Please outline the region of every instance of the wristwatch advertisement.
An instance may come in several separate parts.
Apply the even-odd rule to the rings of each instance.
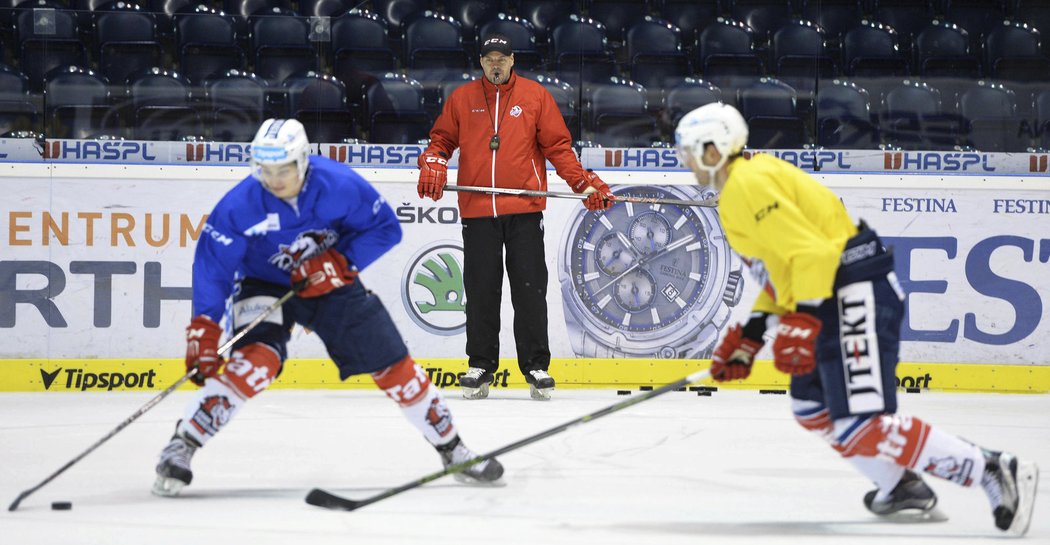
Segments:
[[[743,289],[740,259],[730,249],[714,208],[618,202],[604,212],[591,212],[582,208],[571,217],[559,250],[559,280],[568,334],[573,351],[578,357],[650,357],[670,359],[708,359],[733,307],[739,303]],[[694,186],[625,186],[612,191],[616,195],[692,200],[710,198]]]

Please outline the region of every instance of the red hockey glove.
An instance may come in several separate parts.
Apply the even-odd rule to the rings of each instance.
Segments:
[[[347,258],[335,249],[330,249],[322,254],[308,260],[292,271],[291,278],[292,285],[297,291],[299,297],[310,298],[324,295],[340,287],[353,283],[358,275],[357,268],[349,264]]]
[[[420,169],[420,173],[417,187],[417,191],[420,198],[429,197],[436,201],[442,197],[444,188],[447,182],[447,159],[443,154],[427,151],[420,156],[417,162]]]
[[[583,203],[586,208],[591,211],[599,211],[609,209],[612,205],[615,197],[607,185],[592,171],[588,170],[582,181],[574,185],[573,189],[583,193],[589,193],[588,197]]]
[[[777,335],[773,345],[774,364],[776,368],[782,372],[794,375],[803,375],[813,371],[816,363],[815,356],[815,343],[822,327],[821,321],[812,315],[802,312],[794,312],[782,315],[777,330]]]
[[[762,336],[765,331],[767,314],[762,313],[751,318],[746,326],[742,327],[738,324],[731,327],[714,352],[712,358],[711,375],[714,380],[719,382],[729,380],[743,379],[749,376],[755,356],[765,343]]]
[[[187,348],[185,362],[187,372],[197,368],[197,373],[190,379],[198,385],[203,385],[206,378],[215,376],[224,362],[223,358],[218,354],[218,346],[222,333],[221,327],[208,317],[203,314],[194,318],[186,329]]]

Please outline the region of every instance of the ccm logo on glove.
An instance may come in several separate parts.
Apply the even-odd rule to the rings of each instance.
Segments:
[[[779,371],[795,375],[800,375],[812,372],[815,367],[815,343],[822,327],[821,321],[811,314],[799,312],[783,314],[777,329],[777,335],[773,345],[774,365]]]

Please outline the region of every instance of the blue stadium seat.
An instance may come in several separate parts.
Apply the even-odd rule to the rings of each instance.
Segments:
[[[609,82],[594,86],[585,107],[585,115],[589,121],[592,136],[590,140],[603,147],[649,147],[654,143],[660,141],[660,134],[655,117],[648,112],[645,89],[638,84],[617,78],[610,78]]]
[[[18,15],[16,23],[17,38],[20,51],[20,68],[29,79],[31,91],[36,92],[42,91],[46,74],[56,68],[72,65],[82,66],[87,64],[86,51],[78,34],[76,18],[72,12],[47,8],[26,9]]]
[[[509,39],[515,59],[515,69],[527,71],[537,70],[543,67],[545,63],[537,41],[535,27],[528,20],[500,12],[496,17],[478,26],[477,39],[478,43],[489,35],[495,33],[502,34]]]
[[[723,101],[722,92],[717,86],[701,79],[687,78],[676,85],[666,90],[664,112],[662,116],[665,127],[669,133],[673,132],[679,121],[689,112],[706,104]]]
[[[817,145],[835,149],[875,149],[879,147],[880,139],[876,125],[872,122],[869,96],[866,90],[851,82],[843,80],[833,80],[817,88],[816,101]]]
[[[1046,150],[1050,149],[1050,89],[1045,88],[1035,93],[1033,100],[1033,114],[1036,140],[1041,150]]]
[[[456,20],[448,16],[429,11],[414,16],[404,23],[403,48],[404,52],[403,59],[406,68],[417,69],[443,70],[459,73],[470,69],[467,56],[464,51],[461,26]]]
[[[646,17],[649,11],[648,1],[630,0],[586,0],[586,12],[589,17],[602,23],[606,30],[606,38],[618,44],[624,41],[626,30]]]
[[[275,10],[253,18],[251,43],[254,59],[254,70],[257,75],[278,85],[291,75],[317,70],[319,66],[318,56],[309,39],[310,26],[306,18],[300,17],[288,10]]]
[[[929,25],[920,30],[914,39],[914,47],[918,72],[923,77],[951,77],[980,78],[982,73],[981,65],[977,57],[971,54],[970,46],[971,40],[966,30],[953,23],[933,19]]]
[[[344,14],[354,8],[359,3],[352,0],[300,0],[298,12],[303,16],[312,17],[336,17]]]
[[[425,111],[422,86],[419,82],[405,76],[393,74],[386,74],[368,87],[365,92],[365,104],[366,108],[365,121],[369,131],[368,142],[379,143],[417,144],[428,139],[431,122]]]
[[[1050,35],[1050,4],[1044,0],[1018,0],[1014,12],[1014,20],[1022,22],[1039,31],[1041,36],[1046,36]],[[1043,51],[1044,55],[1050,56],[1050,39],[1044,39],[1042,42]]]
[[[176,141],[203,137],[205,133],[203,122],[191,102],[191,84],[187,79],[173,71],[154,68],[129,77],[128,92],[130,98],[133,123],[132,135],[134,139]]]
[[[0,134],[6,134],[15,131],[31,131],[42,132],[39,123],[38,111],[29,93],[29,85],[28,78],[17,70],[9,66],[0,64]]]
[[[207,81],[204,88],[210,110],[210,124],[212,128],[212,137],[218,141],[231,142],[250,142],[263,120],[274,116],[267,103],[268,85],[266,81],[252,74],[236,70],[231,70],[220,76]]]
[[[603,25],[592,19],[571,15],[567,20],[554,28],[551,32],[551,56],[554,62],[557,77],[576,86],[592,84],[598,82],[604,83],[611,77],[616,76],[618,72],[614,56],[608,46]]]
[[[463,33],[462,37],[465,44],[473,46],[479,27],[484,23],[496,18],[506,8],[505,1],[461,0],[447,0],[446,5],[446,13],[460,24]]]
[[[722,14],[719,0],[657,0],[660,5],[658,11],[659,15],[681,29],[686,48],[690,50],[694,47],[700,31],[718,18]]]
[[[348,101],[346,88],[340,81],[331,76],[314,73],[309,73],[304,75],[289,77],[284,84],[287,90],[288,114],[302,122],[312,141],[323,143],[337,143],[349,139],[356,138],[355,128]]]
[[[121,2],[108,5],[97,13],[95,23],[95,42],[98,48],[98,60],[99,72],[110,81],[116,83],[124,83],[130,74],[147,68],[164,65],[164,53],[158,39],[154,14],[142,11],[138,6]]]
[[[231,70],[243,70],[246,65],[245,53],[238,44],[234,19],[206,6],[202,6],[196,12],[178,15],[175,20],[176,51],[181,73],[193,83],[201,83],[209,78],[219,76]]]
[[[884,97],[882,109],[879,115],[880,128],[886,142],[902,149],[917,150],[952,150],[960,143],[957,136],[966,130],[958,116],[944,113],[939,90],[923,82],[903,79],[898,85],[889,89]]]
[[[518,0],[517,15],[530,22],[535,30],[538,43],[542,48],[548,43],[550,35],[555,26],[567,19],[569,15],[574,13],[574,3],[562,0]]]
[[[120,121],[117,109],[111,104],[109,81],[89,69],[76,67],[66,67],[52,72],[48,79],[45,90],[47,115],[49,128],[47,132],[49,137],[58,138],[84,139],[93,138],[104,133],[112,135],[119,133]]]
[[[790,0],[735,0],[730,3],[730,15],[733,19],[743,22],[753,30],[759,43],[767,43],[775,32],[792,20],[793,10]]]
[[[968,123],[967,145],[982,152],[1023,152],[1029,147],[1030,141],[1022,129],[1022,120],[1017,114],[1017,103],[1015,93],[1001,84],[978,81],[961,93],[959,97],[959,112]]]
[[[900,36],[913,38],[936,18],[936,12],[930,0],[873,0],[874,6],[873,12],[876,20],[896,30]],[[937,18],[942,24],[945,22]]]
[[[753,32],[747,25],[734,20],[720,17],[701,31],[698,41],[696,66],[700,67],[703,77],[723,89],[736,89],[747,85],[765,75],[766,69],[762,58],[756,53]]]
[[[1011,21],[1004,21],[986,34],[984,38],[984,60],[987,73],[994,79],[1024,82],[1043,82],[1050,81],[1050,61],[1042,52],[1040,42],[1041,35],[1037,30],[1019,22]]]
[[[944,11],[946,19],[966,29],[971,36],[982,36],[1000,24],[1007,17],[1006,0],[944,0]]]
[[[153,14],[156,20],[158,35],[164,38],[170,38],[174,33],[174,22],[177,16],[193,12],[202,5],[201,0],[139,0],[143,10]]]
[[[389,34],[387,24],[378,14],[362,10],[347,13],[333,20],[331,28],[331,42],[333,74],[346,85],[352,95],[360,95],[366,85],[386,73],[397,71],[397,56],[388,44]]]
[[[826,37],[823,29],[811,21],[795,20],[776,31],[771,41],[770,54],[774,74],[782,81],[794,88],[799,94],[800,99],[811,103],[819,81],[835,78],[838,74],[838,67],[828,52],[826,46]]]
[[[901,52],[896,31],[884,24],[872,22],[865,22],[846,31],[842,39],[842,64],[844,73],[852,77],[883,78],[894,76],[906,76],[909,72],[909,63]]]
[[[806,0],[802,13],[804,19],[814,22],[824,30],[829,43],[829,47],[834,51],[839,50],[843,35],[850,29],[859,25],[864,18],[865,12],[863,0]]]
[[[672,82],[690,76],[693,71],[689,58],[683,49],[681,31],[668,21],[647,16],[630,28],[626,34],[626,48],[631,80],[640,84],[647,89],[650,108],[658,108],[662,102],[662,90]]]
[[[795,90],[785,83],[774,78],[762,78],[739,91],[738,104],[741,113],[748,122],[749,130],[748,147],[754,149],[802,149],[808,142],[803,121],[799,114]]]
[[[553,97],[569,130],[574,142],[580,140],[582,132],[582,120],[578,113],[577,105],[578,101],[577,91],[571,84],[549,76],[537,75],[534,79],[542,85]]]
[[[432,3],[428,0],[372,0],[373,11],[386,21],[394,35],[395,41],[400,41],[401,29],[406,22],[416,15],[424,12],[432,8]]]

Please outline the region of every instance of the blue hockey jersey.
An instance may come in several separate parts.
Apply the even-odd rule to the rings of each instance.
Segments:
[[[238,278],[250,278],[290,287],[290,272],[304,261],[334,247],[362,271],[401,240],[401,228],[393,211],[382,196],[362,177],[344,165],[320,156],[310,156],[306,178],[295,207],[270,193],[252,175],[241,181],[220,200],[206,221],[197,244],[193,266],[193,299],[194,315],[204,314],[218,323],[224,313],[226,300],[230,295]]]

